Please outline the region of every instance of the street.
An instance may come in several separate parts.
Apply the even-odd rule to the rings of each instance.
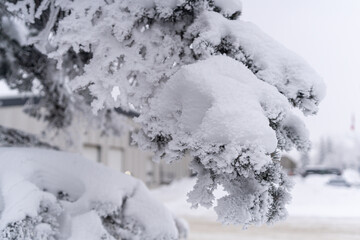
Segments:
[[[191,217],[185,217],[190,226],[190,231],[189,240],[237,240],[241,239],[252,240],[360,240],[360,219],[326,219],[316,218],[312,219],[306,218],[290,218],[283,222],[278,223],[272,226],[252,227],[244,231],[242,227],[224,226],[210,219]]]

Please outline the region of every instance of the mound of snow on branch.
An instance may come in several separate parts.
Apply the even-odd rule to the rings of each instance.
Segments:
[[[18,148],[0,148],[0,239],[69,239],[73,240],[126,239],[178,239],[186,234],[180,220],[174,218],[168,210],[151,196],[143,183],[133,178],[87,160],[75,154],[47,150]]]
[[[226,56],[213,56],[208,59],[183,67],[166,83],[164,87],[150,103],[152,111],[139,117],[139,121],[148,123],[145,134],[152,139],[159,139],[146,146],[159,154],[159,158],[166,156],[172,162],[187,151],[195,158],[190,167],[197,173],[198,180],[193,190],[188,194],[189,200],[195,208],[200,205],[210,208],[215,200],[213,192],[219,185],[223,186],[228,195],[219,199],[215,209],[221,222],[226,223],[250,224],[257,222],[271,222],[283,218],[286,214],[284,207],[288,202],[290,185],[282,171],[279,162],[273,159],[269,153],[275,152],[278,144],[278,136],[269,123],[269,119],[276,124],[286,126],[289,132],[289,128],[297,120],[291,113],[287,100],[275,87],[257,79],[255,75],[244,64]],[[306,145],[307,133],[301,124],[294,128],[295,134]],[[139,133],[136,140],[141,141],[144,136]]]
[[[275,87],[258,80],[252,72],[243,64],[225,56],[216,56],[194,64],[185,66],[174,75],[159,95],[151,102],[154,113],[166,126],[160,126],[169,130],[168,134],[172,136],[173,140],[178,139],[184,141],[192,135],[191,140],[195,142],[203,142],[215,144],[225,144],[236,143],[241,146],[251,142],[263,147],[268,152],[274,152],[277,146],[277,140],[275,132],[269,125],[269,119],[275,119],[282,120],[290,109],[286,98],[277,91]]]

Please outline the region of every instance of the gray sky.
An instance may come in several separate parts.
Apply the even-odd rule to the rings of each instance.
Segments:
[[[323,78],[327,86],[327,96],[320,105],[320,110],[317,116],[309,117],[305,120],[314,141],[323,135],[333,135],[344,134],[350,130],[351,115],[355,113],[357,130],[360,131],[360,78],[359,74],[360,68],[360,0],[243,0],[243,19],[248,20],[256,24],[264,31],[287,47],[303,57]]]

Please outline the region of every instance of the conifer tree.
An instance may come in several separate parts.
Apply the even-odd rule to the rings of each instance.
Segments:
[[[194,207],[201,205],[209,208],[215,204],[214,190],[221,184],[228,194],[218,200],[215,209],[221,222],[227,223],[247,224],[273,222],[286,216],[285,204],[289,201],[289,186],[286,175],[282,172],[278,158],[278,151],[292,149],[305,150],[309,148],[308,133],[301,120],[292,113],[293,108],[298,108],[306,115],[315,114],[324,95],[322,80],[306,62],[273,40],[254,25],[241,19],[242,7],[238,0],[98,0],[91,1],[69,0],[15,0],[10,2],[2,2],[1,10],[7,13],[2,17],[1,40],[1,76],[14,88],[29,86],[37,79],[43,87],[42,92],[48,100],[44,107],[49,113],[44,117],[56,127],[66,127],[71,121],[70,116],[79,109],[86,109],[90,106],[95,117],[107,121],[99,121],[106,130],[115,120],[107,115],[115,108],[140,113],[135,120],[140,126],[140,131],[133,137],[140,147],[155,152],[154,160],[179,161],[186,153],[194,157],[190,167],[197,173],[197,183],[188,195]],[[14,18],[21,18],[28,33],[23,43],[18,36],[24,35],[24,31],[15,33],[3,26],[7,24],[14,24]],[[2,67],[10,64],[10,68]]]

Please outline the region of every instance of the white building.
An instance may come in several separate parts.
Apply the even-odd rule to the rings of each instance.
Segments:
[[[56,146],[65,151],[80,153],[91,161],[96,161],[122,172],[129,171],[133,176],[141,179],[150,187],[155,187],[161,184],[165,184],[177,179],[191,175],[188,166],[190,159],[186,158],[170,165],[163,162],[158,164],[151,161],[152,153],[142,151],[134,146],[130,146],[130,133],[125,133],[120,137],[105,137],[100,135],[100,133],[93,130],[89,130],[85,133],[83,124],[75,124],[70,130],[72,135],[77,137],[72,144],[67,143],[68,135],[61,133],[53,137],[43,137],[44,140],[54,146]],[[13,128],[40,136],[46,129],[46,123],[37,120],[24,113],[23,110],[26,99],[18,97],[2,97],[0,100],[0,125],[6,127]]]

